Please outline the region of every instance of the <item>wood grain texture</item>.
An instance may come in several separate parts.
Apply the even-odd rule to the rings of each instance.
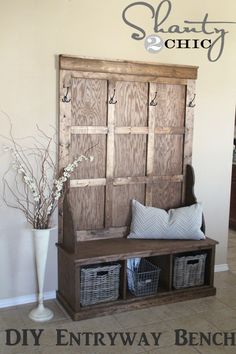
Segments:
[[[202,286],[197,288],[191,289],[178,290],[178,292],[162,292],[156,295],[147,297],[131,297],[124,300],[120,300],[104,304],[96,305],[91,307],[87,307],[78,312],[73,311],[69,305],[61,295],[60,292],[57,292],[57,298],[60,303],[64,306],[74,321],[84,320],[85,319],[104,316],[113,315],[117,313],[124,312],[132,310],[138,310],[149,307],[184,301],[210,296],[214,296],[216,293],[216,288],[208,286]]]
[[[81,265],[92,264],[97,262],[121,260],[127,259],[131,257],[148,257],[164,255],[177,254],[184,252],[188,252],[209,249],[215,246],[218,242],[209,238],[202,240],[162,240],[132,239],[127,239],[121,238],[119,239],[97,240],[93,242],[87,241],[77,244],[77,250],[74,258],[74,262]]]
[[[144,135],[134,135],[130,136],[124,135],[116,135],[115,138],[114,171],[114,177],[139,176],[145,176],[146,166],[146,153],[147,137]]]
[[[69,201],[69,190],[67,186],[67,190],[64,197],[63,202],[63,230],[63,245],[66,250],[70,252],[75,252],[76,238],[75,225],[74,227],[73,211],[71,207],[71,205]],[[59,242],[61,242],[60,239]]]
[[[148,139],[147,158],[147,168],[146,172],[147,176],[149,176],[153,175],[154,169],[153,171],[154,163],[154,159],[155,139],[155,106],[150,106],[149,104],[149,108],[148,115],[149,115],[148,120]],[[151,100],[152,94],[156,85],[152,83],[150,83],[149,90],[149,103]]]
[[[189,79],[187,87],[186,108],[185,127],[185,131],[184,154],[184,164],[187,165],[187,164],[191,165],[192,157],[192,146],[193,132],[194,112],[194,107],[189,107],[190,102],[193,100],[195,93],[195,81]]]
[[[58,171],[60,171],[69,163],[71,138],[70,132],[71,120],[71,101],[67,102],[63,102],[63,99],[67,91],[68,86],[68,100],[72,99],[71,98],[71,90],[70,73],[66,71],[60,70],[59,104],[59,108],[60,112],[59,119],[59,152]],[[59,226],[59,234],[58,236],[59,242],[63,242],[63,206],[61,201],[59,201],[58,209],[59,215],[58,228]]]
[[[122,127],[118,126],[120,127],[115,127],[115,134],[129,134],[127,135],[134,134],[148,134],[148,127],[134,127],[130,126]]]
[[[70,182],[70,188],[80,188],[96,186],[105,186],[106,184],[106,178],[95,178],[93,179],[71,179]]]
[[[182,183],[177,183],[171,182],[173,183],[165,182],[160,182],[153,185],[153,189],[152,206],[164,209],[176,208],[180,206],[181,206],[182,198]]]
[[[60,88],[60,101],[64,96],[67,89],[70,102],[60,105],[60,163],[62,167],[68,162],[96,144],[96,147],[87,154],[95,156],[94,162],[81,164],[70,182],[69,197],[64,204],[65,212],[64,234],[67,241],[58,245],[59,263],[59,290],[56,296],[75,320],[119,312],[125,310],[216,294],[213,286],[215,246],[217,242],[209,239],[197,241],[169,240],[135,240],[127,239],[131,218],[131,200],[135,199],[143,203],[166,209],[182,206],[185,186],[187,204],[193,199],[193,177],[185,178],[185,165],[191,160],[192,127],[193,109],[188,106],[193,97],[194,78],[197,74],[197,68],[132,62],[96,60],[80,58],[70,58],[60,56],[61,75]],[[120,298],[114,302],[94,305],[84,308],[80,307],[80,266],[110,261],[119,262],[122,266],[120,276]],[[148,257],[162,268],[158,293],[154,296],[139,298],[132,296],[127,289],[127,259],[134,257]],[[198,288],[176,290],[172,290],[173,256],[178,254],[197,252],[207,252],[205,284]],[[156,106],[149,106],[157,91]],[[108,104],[115,90],[115,104]]]
[[[186,178],[186,167],[187,165],[191,165],[192,159],[192,149],[193,131],[194,109],[194,107],[190,107],[190,102],[194,99],[195,95],[195,81],[191,80],[188,80],[188,82],[186,92],[186,106],[185,111],[186,109],[185,122],[185,135],[183,151],[183,160],[184,170],[183,172]],[[182,200],[184,201],[186,197],[185,196],[185,192],[186,188],[184,187],[183,189]],[[185,187],[186,181],[186,180],[184,180],[184,185]]]
[[[127,297],[127,260],[122,260],[124,261],[120,261],[121,266],[120,275],[120,298],[122,299],[126,299]]]
[[[148,83],[118,81],[115,85],[116,94],[115,97],[117,101],[115,109],[115,122],[116,126],[131,126],[135,127],[142,126],[147,126],[147,107],[148,87]]]
[[[107,153],[106,166],[106,178],[105,203],[105,228],[110,228],[112,225],[112,210],[113,206],[112,197],[112,179],[114,175],[114,166],[115,144],[115,135],[114,131],[115,125],[115,104],[110,103],[110,98],[113,97],[114,92],[115,88],[115,83],[112,81],[110,81],[108,91],[108,112],[107,123],[108,127],[107,142],[106,149]],[[114,101],[117,99],[115,97]]]
[[[151,95],[154,91],[154,89],[156,85],[150,82],[149,87],[149,95],[148,99],[149,103],[148,110],[148,130],[147,151],[147,159],[146,170],[146,174],[148,177],[152,177],[154,172],[154,159],[155,137],[155,106],[151,106],[150,104],[151,100],[152,100]],[[145,205],[150,206],[152,206],[152,184],[148,184],[147,186],[146,184],[145,199]]]
[[[135,199],[144,204],[145,192],[145,185],[126,185],[124,186],[117,186],[113,188],[113,214],[112,218],[113,222],[113,227],[128,226],[130,225],[131,217],[131,199]]]
[[[72,99],[71,104],[72,124],[82,126],[97,126],[95,125],[101,126],[106,125],[107,109],[107,80],[85,79],[72,79]]]
[[[71,134],[87,134],[85,135],[92,134],[107,134],[108,132],[108,128],[104,126],[71,126],[70,130]]]
[[[138,75],[136,76],[145,75],[162,76],[162,77],[190,79],[197,79],[197,67],[191,66],[186,66],[166,64],[162,64],[126,61],[95,59],[74,57],[70,56],[60,55],[59,58],[59,66],[61,70],[74,70],[95,72],[114,73],[121,74]]]
[[[182,174],[183,168],[183,135],[159,135],[161,136],[156,136],[155,143],[154,167],[153,170],[155,175],[175,175]]]
[[[159,175],[161,176],[154,176],[150,177],[146,176],[137,177],[139,176],[131,177],[123,177],[113,178],[112,177],[111,182],[113,186],[118,186],[136,184],[134,185],[141,184],[149,184],[156,183],[160,181],[178,182],[182,182],[183,180],[183,175],[173,175],[169,176],[163,175]],[[70,188],[80,188],[96,186],[106,186],[107,182],[107,178],[97,178],[99,179],[93,178],[95,179],[71,179],[70,182]]]
[[[96,79],[103,80],[120,81],[139,82],[143,82],[147,83],[150,82],[167,84],[178,85],[187,85],[187,79],[174,78],[150,76],[151,75],[144,75],[140,76],[127,74],[123,74],[107,73],[98,72],[76,71],[68,71],[71,75],[72,78],[81,78]]]
[[[72,209],[75,230],[80,230],[99,229],[104,228],[104,215],[105,191],[103,186],[96,187],[74,188],[70,190],[69,198]]]
[[[87,134],[85,135],[92,134],[107,134],[108,132],[108,127],[98,126],[71,126],[70,130],[71,134]],[[135,134],[144,134],[144,135],[149,133],[149,127],[145,127],[139,126],[140,127],[126,126],[122,126],[116,127],[115,125],[114,129],[114,133],[117,134],[128,134],[126,135]],[[184,134],[185,132],[185,128],[183,127],[156,127],[154,130],[155,134],[161,135],[172,134]]]
[[[150,90],[150,96],[151,100],[155,95],[155,92],[157,92],[157,96],[156,100],[157,102],[157,106],[153,107],[155,109],[156,123],[156,127],[184,127],[185,111],[185,92],[186,90],[184,85],[156,84],[152,84],[152,90]]]
[[[87,230],[79,231],[76,232],[78,242],[83,241],[91,241],[110,238],[122,238],[128,235],[128,227],[124,226],[126,227],[119,227],[104,229]]]
[[[168,292],[161,292],[156,295],[147,297],[131,297],[124,300],[119,300],[114,302],[106,303],[106,305],[102,304],[87,308],[83,309],[79,312],[75,312],[71,311],[66,302],[64,302],[59,293],[58,295],[58,299],[64,306],[70,314],[72,318],[76,321],[91,318],[103,316],[114,315],[115,313],[124,312],[132,310],[138,310],[149,307],[167,304],[207,297],[208,296],[214,296],[216,293],[216,288],[209,286],[203,286],[191,289],[178,290],[178,293]]]
[[[71,137],[70,156],[70,161],[72,161],[80,155],[93,156],[94,158],[93,162],[87,161],[82,161],[74,172],[72,176],[73,179],[102,178],[106,176],[106,135],[73,135],[72,133]]]
[[[58,287],[60,290],[61,295],[63,296],[70,305],[73,310],[75,311],[76,307],[76,298],[75,281],[74,283],[75,275],[75,269],[73,260],[62,248],[58,247]],[[70,280],[73,279],[73,281]]]

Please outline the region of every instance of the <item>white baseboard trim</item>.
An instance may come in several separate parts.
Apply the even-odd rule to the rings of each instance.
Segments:
[[[26,304],[36,302],[37,300],[37,294],[30,294],[32,295],[19,296],[19,297],[3,299],[0,299],[0,308],[12,307],[14,306]],[[52,292],[48,292],[44,293],[44,300],[56,299],[56,291],[50,291]]]
[[[218,264],[220,265],[215,265],[214,271],[217,272],[221,272],[228,271],[229,269],[229,268],[228,264]]]

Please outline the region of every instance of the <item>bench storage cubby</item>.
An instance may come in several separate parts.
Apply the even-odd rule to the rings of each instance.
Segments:
[[[145,205],[166,209],[192,205],[197,202],[193,191],[194,175],[191,165],[193,125],[193,116],[195,101],[195,82],[197,75],[197,67],[100,60],[60,56],[59,60],[60,80],[59,161],[60,170],[80,154],[94,155],[94,162],[83,162],[74,173],[70,181],[66,195],[59,209],[59,221],[60,229],[58,247],[58,287],[57,298],[74,320],[104,315],[126,310],[208,296],[215,294],[214,282],[214,261],[216,241],[209,238],[197,241],[189,240],[161,240],[127,239],[131,218],[131,200],[135,199]],[[151,295],[149,291],[139,292],[138,296],[129,291],[127,273],[128,258],[145,258],[159,269],[157,289]],[[185,281],[183,286],[173,282],[175,275],[175,258],[201,255],[206,254],[202,281],[193,283]],[[82,278],[83,270],[109,266],[111,261],[118,265],[119,271],[115,276],[116,292],[109,294],[108,273],[104,273],[100,270],[93,280],[98,291],[98,298],[91,292],[87,298]],[[104,298],[99,297],[99,283],[100,279],[102,285],[108,288]],[[202,231],[205,231],[204,217],[202,223]],[[191,263],[186,271],[192,271]]]

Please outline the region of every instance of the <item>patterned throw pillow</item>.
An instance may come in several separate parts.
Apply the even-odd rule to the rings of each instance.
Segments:
[[[132,219],[130,231],[128,238],[134,238],[139,239],[143,238],[148,239],[191,239],[196,240],[205,239],[205,234],[201,231],[202,219],[202,204],[197,203],[187,207],[183,207],[175,209],[170,209],[168,212],[162,209],[144,206],[136,200],[132,200]]]

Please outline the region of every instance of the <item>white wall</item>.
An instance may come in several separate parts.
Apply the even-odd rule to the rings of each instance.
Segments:
[[[223,56],[217,63],[209,63],[203,50],[163,50],[157,55],[150,54],[143,48],[143,41],[130,40],[132,29],[125,25],[121,18],[122,10],[132,1],[122,0],[111,1],[101,0],[20,0],[0,0],[0,109],[8,113],[12,120],[16,134],[22,136],[35,134],[36,122],[47,132],[50,124],[55,126],[57,118],[57,82],[56,59],[58,54],[62,54],[136,60],[195,65],[199,66],[199,78],[197,82],[197,99],[193,151],[193,163],[196,173],[196,194],[203,203],[207,227],[207,234],[220,242],[217,251],[216,264],[226,263],[228,220],[233,130],[236,86],[235,82],[236,74],[235,58],[236,50],[236,25],[227,27],[230,32],[227,36]],[[35,293],[36,287],[31,235],[21,214],[0,204],[0,299],[9,298]],[[236,4],[235,0],[228,0],[223,3],[212,0],[205,1],[185,0],[180,1],[172,0],[173,9],[168,24],[178,23],[182,25],[185,19],[202,19],[205,13],[209,12],[211,20],[235,20]],[[57,234],[53,234],[51,242],[47,271],[45,291],[50,291],[57,288],[56,265],[56,250],[54,246]],[[153,31],[149,17],[141,10],[136,10],[133,17],[146,24],[147,31],[150,35]],[[1,175],[9,162],[1,155]],[[1,120],[1,133],[7,134],[8,125]],[[155,6],[159,1],[149,1]]]

